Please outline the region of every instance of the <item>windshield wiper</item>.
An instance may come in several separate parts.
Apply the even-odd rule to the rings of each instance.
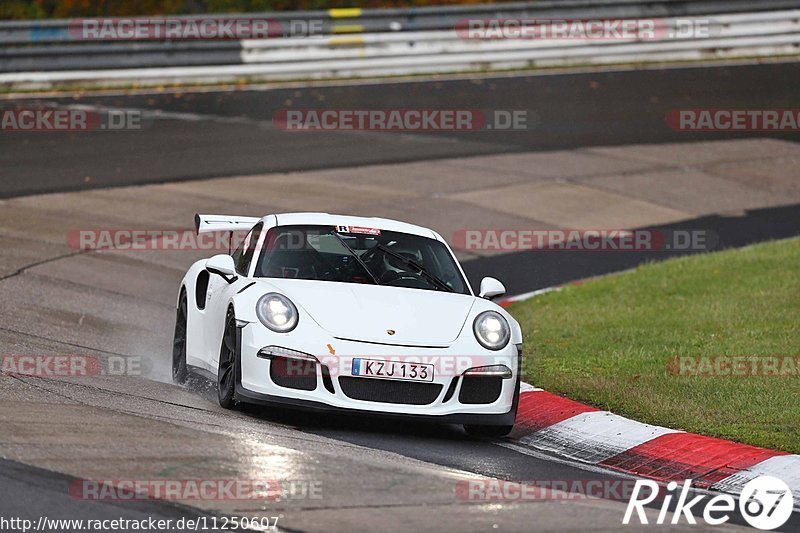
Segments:
[[[354,258],[366,272],[372,280],[376,285],[382,285],[366,264],[350,246],[345,242],[343,238],[334,231],[331,233]]]
[[[411,259],[403,256],[393,251],[387,247],[377,242],[376,247],[385,253],[401,261],[415,269],[422,275],[438,287],[448,292],[454,292],[454,289],[452,288],[439,278],[425,269],[422,265]]]

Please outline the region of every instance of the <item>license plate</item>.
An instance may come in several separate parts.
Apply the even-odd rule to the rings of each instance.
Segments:
[[[357,376],[379,378],[426,382],[432,382],[434,378],[434,365],[431,364],[395,361],[388,361],[360,358],[354,358],[352,365],[352,375]]]

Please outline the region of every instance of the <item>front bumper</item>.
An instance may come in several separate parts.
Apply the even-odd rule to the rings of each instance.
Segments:
[[[430,348],[387,345],[338,339],[330,336],[316,328],[276,335],[257,323],[250,323],[239,328],[240,378],[236,388],[236,398],[243,402],[276,405],[323,411],[433,420],[445,423],[496,425],[512,425],[516,414],[522,351],[512,343],[498,352],[486,350],[467,339],[459,339],[447,348]],[[433,365],[433,381],[423,384],[401,380],[353,376],[351,371],[354,358],[366,358],[387,361],[421,362]],[[276,367],[285,372],[285,360],[264,357],[262,349],[268,346],[286,348],[286,353],[299,352],[311,365],[300,364],[306,371],[303,388],[293,388],[280,379],[276,379]],[[493,378],[472,376],[470,381],[464,377],[465,369],[501,364],[511,370],[509,377],[495,379],[488,401],[469,393],[476,382]],[[424,386],[424,395],[418,395],[413,392],[420,385]],[[403,395],[392,396],[402,389]],[[372,390],[376,391],[374,397],[370,396]]]

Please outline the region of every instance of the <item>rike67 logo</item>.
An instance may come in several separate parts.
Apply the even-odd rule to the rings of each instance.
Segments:
[[[741,514],[750,525],[761,530],[770,530],[778,528],[788,520],[792,512],[793,504],[793,495],[787,484],[778,478],[767,476],[762,476],[749,481],[743,489],[739,503]]]
[[[671,509],[672,516],[669,523],[676,525],[684,518],[688,524],[696,524],[695,513],[700,514],[707,525],[720,525],[730,521],[730,513],[736,509],[736,502],[733,496],[726,494],[719,494],[707,500],[708,494],[694,494],[691,500],[691,480],[686,480],[681,488],[679,493],[675,493],[679,486],[677,482],[671,482],[666,485],[666,495],[656,482],[648,480],[637,480],[625,512],[622,523],[628,525],[634,517],[634,510],[640,524],[648,524],[648,520],[644,507],[663,495],[662,504],[655,523],[661,525],[668,522],[667,515]],[[769,476],[759,476],[745,484],[739,497],[738,510],[746,522],[753,527],[762,530],[773,530],[783,525],[790,518],[793,508],[793,495],[788,485],[780,479]],[[670,509],[670,503],[676,501],[674,508]]]

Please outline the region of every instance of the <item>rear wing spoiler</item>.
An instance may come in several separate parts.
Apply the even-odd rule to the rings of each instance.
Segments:
[[[249,230],[262,219],[255,217],[230,216],[224,215],[216,215],[196,214],[194,218],[196,233],[240,231],[245,231]]]

